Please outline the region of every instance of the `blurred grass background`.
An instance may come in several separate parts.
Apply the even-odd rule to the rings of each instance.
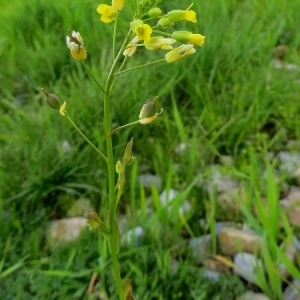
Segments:
[[[160,221],[159,213],[147,221],[144,214],[136,213],[144,197],[136,180],[142,166],[146,165],[155,174],[164,179],[163,185],[184,191],[200,173],[204,177],[210,165],[221,161],[223,156],[231,155],[239,168],[244,169],[248,147],[253,147],[260,152],[262,135],[268,151],[276,152],[285,148],[289,140],[298,140],[300,135],[299,116],[300,103],[299,80],[300,2],[277,0],[217,0],[213,1],[195,1],[193,8],[197,13],[198,23],[194,26],[183,24],[188,29],[206,36],[205,45],[194,55],[178,63],[159,65],[121,76],[113,93],[113,121],[114,127],[136,120],[141,106],[149,99],[158,96],[164,111],[156,122],[148,126],[139,126],[127,129],[114,137],[116,158],[120,157],[128,140],[134,136],[134,153],[137,158],[135,166],[129,170],[131,178],[122,205],[122,210],[132,218],[132,224],[143,223],[149,230],[147,246],[142,249],[129,249],[123,256],[123,273],[133,278],[136,292],[145,299],[185,299],[183,294],[187,289],[194,299],[228,299],[245,287],[238,279],[225,279],[220,283],[210,283],[200,277],[200,269],[193,268],[180,244],[180,221],[175,227],[165,224],[170,236],[168,241],[162,240],[150,223],[156,218],[156,225]],[[102,108],[99,92],[78,63],[72,60],[65,43],[65,37],[68,29],[79,31],[83,36],[88,53],[87,63],[97,77],[103,80],[109,65],[112,28],[101,23],[95,9],[99,3],[93,0],[58,1],[32,0],[28,2],[16,0],[6,1],[0,0],[0,109],[1,113],[0,132],[0,200],[1,225],[0,248],[1,270],[6,272],[0,278],[0,299],[83,299],[92,272],[103,272],[101,290],[111,291],[110,274],[105,267],[105,246],[92,234],[87,232],[79,242],[53,252],[44,240],[49,220],[65,216],[68,204],[79,197],[88,197],[100,212],[106,200],[106,169],[102,161],[95,161],[95,155],[57,112],[47,108],[41,87],[68,101],[68,111],[81,129],[96,144],[104,149],[104,139],[101,120]],[[205,194],[200,186],[190,192],[194,214],[189,223],[196,233],[199,218],[205,216]],[[289,50],[283,61],[297,68],[275,68],[272,59],[273,48],[279,45],[287,45]],[[170,257],[175,253],[180,258],[180,274],[170,281]],[[132,65],[159,57],[154,53],[142,51],[130,59]],[[191,2],[178,0],[163,4],[166,9],[187,8]],[[179,143],[189,144],[183,155],[177,155],[175,150]],[[67,141],[71,149],[67,154],[63,146]],[[64,270],[56,273],[50,270]]]

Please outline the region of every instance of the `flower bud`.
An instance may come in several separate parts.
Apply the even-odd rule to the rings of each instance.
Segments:
[[[66,106],[66,102],[65,102],[60,106],[59,111],[62,116],[65,116],[66,111],[65,110]]]
[[[61,106],[61,102],[58,96],[54,94],[51,94],[47,93],[42,87],[42,90],[46,96],[46,101],[49,106],[54,109],[59,110]]]
[[[181,43],[186,44],[191,43],[198,46],[202,46],[204,43],[205,36],[204,36],[200,34],[194,34],[188,31],[175,31],[171,36],[172,38]]]
[[[137,37],[136,35],[129,43],[123,53],[124,56],[126,56],[130,57],[135,53],[137,49],[137,48],[136,44],[137,45],[139,41]]]
[[[158,17],[162,14],[162,10],[160,8],[156,7],[152,8],[148,13],[148,15],[151,17]]]
[[[165,38],[161,36],[157,36],[155,37],[151,37],[149,41],[144,43],[145,44],[145,48],[149,50],[160,50],[160,49],[164,50],[168,50],[173,49],[173,48],[172,44],[176,42],[176,40],[174,39],[169,38]]]
[[[165,55],[166,61],[169,63],[177,61],[187,56],[195,53],[196,51],[193,44],[184,44],[172,50]]]
[[[194,11],[190,10],[173,10],[169,12],[166,17],[168,18],[171,23],[177,22],[180,21],[185,21],[183,20],[189,21],[195,23],[197,22],[196,18],[196,14]]]
[[[162,27],[166,27],[172,24],[172,22],[166,17],[161,18],[158,22],[158,25]]]
[[[117,174],[121,174],[123,170],[124,169],[122,164],[120,160],[118,160],[116,164],[116,168],[115,166],[116,172]]]
[[[77,60],[85,60],[87,56],[87,53],[84,44],[83,40],[79,32],[72,31],[72,34],[71,31],[67,37],[66,36],[66,41],[67,45],[70,50],[72,57]]]
[[[121,11],[123,9],[125,2],[125,0],[112,0],[112,7],[117,11]]]
[[[195,23],[197,22],[196,16],[196,12],[191,10],[188,9],[190,9],[192,5],[186,10],[173,10],[169,12],[168,13],[168,14],[161,19],[159,20],[158,25],[162,27],[165,27],[172,24],[176,22],[183,21],[189,21]]]

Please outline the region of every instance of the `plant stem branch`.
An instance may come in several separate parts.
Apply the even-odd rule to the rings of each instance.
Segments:
[[[65,116],[67,119],[72,125],[76,130],[84,139],[92,148],[99,156],[107,162],[107,159],[103,153],[91,142],[77,126],[69,116],[65,110]]]
[[[116,128],[111,131],[111,135],[119,130],[120,130],[122,129],[138,123],[140,123],[140,122],[138,119],[137,121],[131,122],[129,123]]]
[[[97,80],[90,70],[87,66],[85,62],[83,61],[85,60],[81,60],[82,64],[87,72],[91,77],[93,80],[103,93],[105,93],[105,90],[104,89]]]
[[[155,64],[162,62],[165,62],[165,58],[163,58],[152,62],[141,65],[131,68],[115,73],[114,76],[118,76],[125,73],[135,70],[139,69]]]

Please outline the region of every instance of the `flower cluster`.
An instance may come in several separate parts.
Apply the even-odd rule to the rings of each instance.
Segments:
[[[132,39],[122,53],[130,58],[137,50],[139,45],[148,50],[154,51],[157,50],[170,50],[165,56],[165,60],[169,63],[177,61],[187,56],[196,52],[195,46],[203,46],[205,38],[203,35],[184,30],[175,31],[171,33],[165,32],[169,28],[174,28],[174,25],[179,22],[184,21],[195,23],[197,22],[196,13],[195,11],[191,10],[192,5],[185,10],[172,10],[164,14],[161,9],[157,7],[153,7],[146,12],[142,11],[140,18],[138,15],[130,24],[130,28],[132,33]],[[110,23],[116,20],[120,11],[124,8],[125,0],[112,0],[111,5],[101,4],[98,6],[97,11],[101,16],[101,21],[105,23]],[[149,23],[157,21],[152,27]],[[172,46],[177,43],[181,44],[176,47]]]

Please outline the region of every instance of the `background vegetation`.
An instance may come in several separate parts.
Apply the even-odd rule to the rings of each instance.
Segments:
[[[165,219],[166,213],[154,203],[152,216],[147,216],[145,211],[147,192],[141,189],[136,179],[146,164],[148,170],[162,178],[164,187],[187,192],[194,213],[188,220],[195,236],[204,232],[198,226],[200,218],[206,218],[208,198],[203,184],[191,185],[198,176],[205,181],[213,164],[221,163],[226,156],[233,157],[234,164],[224,169],[231,175],[246,179],[249,173],[249,148],[260,164],[268,152],[276,153],[287,148],[290,140],[300,140],[299,48],[300,1],[268,0],[217,0],[212,1],[195,1],[193,8],[198,14],[198,28],[194,30],[206,36],[206,43],[195,55],[175,64],[164,64],[123,76],[115,87],[113,99],[113,122],[116,127],[135,120],[143,103],[158,95],[164,110],[157,121],[148,126],[138,126],[127,129],[115,136],[116,157],[120,156],[129,138],[134,136],[134,151],[137,161],[131,169],[122,208],[132,225],[142,224],[147,230],[146,238],[142,246],[124,250],[122,258],[123,274],[132,278],[137,296],[141,299],[230,299],[245,290],[245,283],[232,276],[215,283],[201,277],[201,271],[186,251],[181,221],[172,216],[173,225]],[[100,291],[112,292],[110,269],[106,267],[106,251],[102,239],[89,232],[84,233],[80,241],[52,251],[46,242],[45,235],[50,220],[65,216],[70,203],[81,197],[88,197],[99,211],[104,209],[106,198],[106,170],[103,164],[57,112],[47,108],[41,86],[68,101],[68,111],[81,129],[98,145],[104,145],[103,127],[101,122],[102,106],[98,91],[79,64],[72,60],[65,43],[67,29],[78,30],[82,34],[88,51],[88,64],[98,78],[104,78],[109,64],[111,28],[100,23],[95,9],[99,3],[93,0],[54,1],[36,0],[27,1],[14,0],[8,1],[0,0],[0,114],[0,227],[0,299],[81,299],[85,297],[88,283],[94,271],[101,273]],[[278,45],[287,45],[289,49],[281,68],[275,68],[272,59],[273,48]],[[176,0],[164,4],[165,8],[187,8],[191,2]],[[129,62],[133,65],[151,58],[148,52],[141,51]],[[179,272],[172,277],[172,257],[179,261]],[[180,155],[175,151],[180,142],[188,146]],[[264,176],[257,168],[257,181]],[[152,190],[152,196],[157,198],[157,191]],[[69,152],[63,145],[70,144]],[[295,66],[286,69],[285,64]]]

